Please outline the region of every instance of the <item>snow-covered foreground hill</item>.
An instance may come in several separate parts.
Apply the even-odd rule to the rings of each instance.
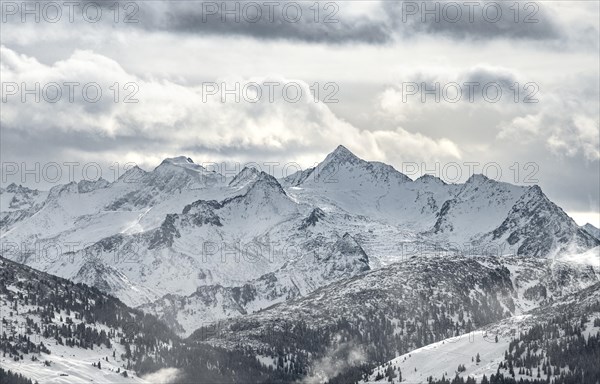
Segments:
[[[583,253],[600,245],[600,241],[581,228],[563,211],[546,197],[538,186],[517,186],[474,175],[465,184],[447,184],[434,176],[424,176],[414,181],[385,163],[363,161],[341,145],[315,167],[278,180],[253,168],[245,168],[232,178],[207,170],[186,157],[167,158],[151,172],[133,167],[115,182],[100,180],[59,185],[44,193],[13,185],[1,192],[0,220],[2,253],[5,257],[49,273],[93,286],[166,321],[181,335],[187,335],[205,323],[255,312],[271,305],[304,296],[327,284],[361,275],[368,271],[406,260],[414,255],[449,254],[518,255],[539,258],[556,258]]]
[[[470,333],[446,339],[409,352],[375,368],[370,376],[360,382],[375,383],[388,380],[391,375],[394,383],[428,383],[431,377],[436,380],[473,377],[479,384],[485,375],[488,379],[498,374],[519,380],[549,379],[552,383],[563,375],[574,374],[570,382],[597,382],[600,378],[597,364],[600,354],[600,282],[588,288],[566,296],[554,303],[543,306],[524,315],[516,316],[486,326]],[[596,371],[582,372],[581,368],[586,362],[582,361],[581,366],[576,367],[554,358],[558,353],[557,348],[570,348],[574,359],[595,359]],[[526,364],[520,365],[519,360],[513,360],[514,351],[523,348],[516,355],[520,357],[529,354],[533,356]],[[581,352],[579,342],[590,352],[578,357],[575,352]],[[537,377],[538,367],[544,370]]]
[[[240,352],[215,349],[207,345],[190,347],[165,325],[152,316],[127,307],[120,301],[93,288],[41,272],[0,257],[0,378],[8,372],[23,375],[26,379],[41,383],[193,383],[248,382],[249,372],[256,369],[250,362],[256,362],[255,357],[248,357]],[[240,369],[237,364],[246,364],[248,370]],[[186,372],[193,366],[193,376]],[[258,372],[266,378],[268,372]]]
[[[2,353],[0,360],[2,369],[19,373],[30,379],[43,383],[113,383],[125,381],[133,383],[147,383],[135,373],[132,364],[141,347],[153,348],[169,345],[173,340],[166,326],[148,317],[142,322],[143,314],[126,307],[116,299],[105,296],[96,290],[82,286],[20,266],[0,257],[0,310],[2,338],[0,342]]]

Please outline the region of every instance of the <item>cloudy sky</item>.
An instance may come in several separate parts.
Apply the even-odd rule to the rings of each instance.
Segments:
[[[387,162],[413,178],[429,172],[453,182],[466,181],[471,171],[519,184],[539,184],[548,196],[582,224],[588,221],[599,227],[600,162],[599,81],[599,4],[595,1],[478,3],[389,1],[226,2],[185,1],[107,2],[79,2],[70,8],[62,3],[28,3],[2,1],[1,45],[2,114],[1,120],[2,185],[22,176],[25,167],[42,169],[47,163],[100,163],[105,179],[113,180],[111,165],[133,162],[149,170],[166,157],[186,154],[198,163],[280,163],[270,167],[279,178],[287,162],[310,167],[341,143],[364,159]],[[30,176],[25,184],[37,186]],[[74,177],[81,177],[81,165]],[[20,171],[13,175],[15,163]]]

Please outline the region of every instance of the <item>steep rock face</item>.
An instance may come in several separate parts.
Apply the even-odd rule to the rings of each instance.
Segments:
[[[85,180],[81,180],[81,181],[77,183],[79,193],[86,193],[99,189],[103,188],[107,188],[110,184],[108,181],[102,178],[98,178],[100,179],[93,181]]]
[[[323,252],[323,256],[313,255],[300,255],[276,271],[268,273],[241,286],[225,287],[221,285],[201,286],[192,294],[187,296],[169,295],[140,308],[152,314],[168,323],[172,323],[177,332],[186,335],[203,326],[224,319],[248,314],[281,302],[305,295],[326,284],[359,275],[370,270],[368,257],[362,248],[349,234],[345,234]]]
[[[228,186],[236,188],[243,188],[256,181],[260,177],[261,173],[260,171],[253,167],[245,167],[229,182]]]
[[[515,310],[513,314],[520,315],[538,307],[551,303],[560,298],[580,291],[599,282],[600,278],[600,266],[560,261],[548,259],[538,259],[525,256],[510,256],[487,260],[497,260],[509,270],[514,291]],[[481,260],[482,264],[491,266],[495,264],[487,264],[486,258]]]
[[[589,223],[586,223],[585,225],[581,227],[581,228],[589,234],[596,238],[600,240],[600,229]]]
[[[325,212],[319,208],[318,208],[313,209],[313,210],[308,217],[303,220],[300,229],[305,229],[311,226],[315,226],[319,221],[325,217]]]
[[[12,183],[5,188],[0,188],[0,230],[3,232],[10,230],[15,224],[26,219],[31,216],[43,206],[48,193],[46,192],[33,189]]]
[[[26,210],[33,208],[36,204],[40,204],[46,196],[46,193],[38,190],[32,189],[12,183],[5,188],[0,188],[1,204],[0,211],[4,212]]]
[[[172,194],[179,194],[187,190],[200,190],[225,184],[225,177],[213,171],[209,171],[203,167],[194,163],[190,158],[181,156],[166,159],[151,172],[145,172],[136,167],[131,169],[119,179],[118,184],[125,193],[107,205],[106,210],[132,210],[156,205]]]
[[[153,232],[148,249],[153,249],[161,247],[170,247],[173,245],[175,238],[179,238],[181,235],[175,224],[176,224],[177,216],[173,214],[169,214],[165,219],[159,228],[158,228]],[[200,221],[200,225],[202,224]]]
[[[517,254],[538,257],[547,257],[556,255],[567,250],[575,252],[595,247],[600,245],[600,241],[581,229],[566,213],[547,198],[538,186],[533,186],[517,201],[502,224],[491,233],[491,240],[496,241],[501,239],[517,250]]]
[[[117,269],[97,260],[91,260],[83,264],[83,265],[72,279],[73,282],[86,284],[99,290],[110,294],[122,298],[133,306],[139,305],[150,300],[156,299],[160,294],[149,289],[139,288],[128,279],[127,276],[117,270]]]
[[[511,208],[524,192],[526,188],[492,180],[482,175],[472,175],[453,198],[445,202],[437,214],[437,218],[432,231],[434,235],[441,235],[448,238],[452,241],[470,240],[468,236],[493,230],[506,216]]]

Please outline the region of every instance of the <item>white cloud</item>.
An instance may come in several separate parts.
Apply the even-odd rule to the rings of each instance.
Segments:
[[[572,107],[564,105],[562,100],[556,99],[544,107],[540,113],[518,116],[508,122],[502,123],[497,138],[522,145],[533,145],[540,142],[556,155],[572,157],[580,154],[589,161],[600,161],[600,122],[593,110],[587,110],[583,105],[574,113]]]
[[[137,151],[128,148],[126,156],[147,159],[148,154],[165,153],[212,154],[220,152],[249,153],[255,161],[261,151],[292,160],[299,154],[305,157],[325,153],[343,143],[367,158],[391,161],[460,158],[460,151],[456,144],[445,138],[434,139],[420,133],[412,133],[402,128],[391,130],[361,130],[336,116],[326,104],[314,100],[308,83],[279,76],[249,78],[233,77],[215,79],[216,86],[223,89],[223,82],[230,91],[237,83],[241,94],[239,102],[235,102],[235,96],[219,92],[215,95],[206,95],[212,86],[187,86],[159,78],[143,79],[127,72],[115,61],[91,51],[77,51],[68,58],[50,65],[43,64],[28,56],[20,55],[6,47],[2,47],[3,68],[2,73],[6,82],[33,84],[39,82],[42,88],[50,82],[61,84],[66,82],[99,83],[104,93],[100,103],[88,103],[79,94],[72,103],[63,96],[57,104],[45,101],[21,103],[17,95],[9,96],[2,117],[2,124],[9,130],[24,130],[46,135],[59,132],[96,134],[106,138],[104,152],[114,153],[113,143],[135,138]],[[137,103],[114,102],[112,85],[117,82],[121,85],[133,82],[138,88]],[[247,93],[243,93],[244,85],[257,83],[262,93],[260,99],[256,95],[256,86],[247,87]],[[120,101],[128,93],[121,88]],[[303,95],[295,102],[297,91]],[[77,151],[77,141],[71,149]],[[269,89],[268,83],[278,84]]]

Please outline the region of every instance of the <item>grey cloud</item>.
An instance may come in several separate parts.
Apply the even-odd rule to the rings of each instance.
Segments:
[[[337,44],[355,42],[371,44],[382,44],[391,40],[391,32],[388,25],[380,20],[376,20],[363,15],[344,15],[344,2],[329,1],[320,3],[317,14],[314,2],[300,1],[244,1],[179,1],[171,2],[165,1],[139,2],[139,11],[135,17],[140,22],[129,26],[138,26],[149,31],[157,30],[188,34],[248,37],[267,40],[285,40],[315,43],[326,43]],[[284,12],[285,3],[292,5]],[[232,14],[227,12],[233,10],[238,9]],[[239,21],[234,18],[236,14]],[[331,4],[326,8],[326,4]]]
[[[475,67],[464,74],[465,81],[471,82],[486,83],[495,82],[499,84],[504,88],[507,88],[513,85],[518,79],[516,74],[512,72],[507,70],[503,70],[495,68],[479,67]]]
[[[597,23],[589,20],[578,20],[578,26],[569,25],[569,20],[542,2],[519,2],[519,11],[515,22],[514,2],[490,1],[478,1],[478,6],[472,10],[463,4],[472,2],[446,0],[434,1],[406,1],[398,0],[371,2],[339,1],[254,1],[250,0],[232,1],[133,1],[124,4],[135,4],[135,8],[120,9],[121,20],[129,14],[136,23],[114,22],[114,3],[95,0],[85,0],[80,4],[92,3],[105,7],[102,20],[93,27],[106,27],[119,32],[131,28],[152,32],[160,31],[185,35],[247,37],[262,40],[282,40],[294,42],[335,44],[361,43],[375,45],[381,45],[400,40],[410,40],[422,37],[447,37],[454,40],[485,41],[501,39],[531,41],[544,44],[553,48],[598,47],[599,43]],[[456,4],[462,14],[453,22],[454,13],[444,11],[451,4]],[[438,21],[424,11],[426,7],[438,6]],[[239,23],[235,21],[233,15],[226,13],[238,4]],[[18,26],[20,19],[17,15],[9,18],[8,24]],[[494,21],[494,10],[496,6],[502,11],[498,21]],[[295,21],[296,6],[302,11],[299,20]],[[282,11],[286,4],[294,4],[285,15]],[[483,9],[490,4],[494,4],[485,17]],[[76,24],[65,22],[64,26],[72,29]],[[269,3],[277,3],[272,13]],[[526,17],[530,19],[537,22],[525,22]],[[261,9],[259,18],[256,9]],[[75,21],[82,22],[81,16]]]
[[[188,33],[245,36],[263,39],[281,39],[320,43],[320,42],[335,43],[360,42],[374,44],[384,43],[390,40],[390,36],[386,26],[374,23],[363,18],[347,21],[341,21],[335,24],[317,23],[311,21],[295,23],[291,23],[280,20],[274,24],[267,21],[253,23],[225,23],[215,19],[208,22],[201,22],[202,16],[194,13],[182,13],[174,12],[172,17],[157,26],[161,29],[172,30]]]
[[[410,39],[422,36],[444,36],[455,39],[487,40],[504,38],[509,39],[557,42],[567,38],[566,32],[558,21],[558,16],[540,2],[528,2],[530,8],[525,8],[524,2],[520,2],[518,17],[512,7],[514,2],[480,1],[480,5],[472,10],[473,20],[469,20],[471,10],[460,1],[380,1],[375,15],[367,15],[349,11],[354,2],[321,1],[318,16],[315,16],[314,2],[299,1],[295,2],[279,1],[271,19],[267,2],[244,0],[225,2],[215,1],[163,1],[137,2],[140,11],[136,13],[137,23],[127,25],[151,31],[156,30],[187,34],[249,37],[267,40],[286,40],[313,43],[341,44],[350,43],[383,44],[399,39]],[[295,17],[297,8],[290,8],[287,18],[281,10],[287,2],[297,5],[302,10],[298,22],[291,22]],[[461,15],[455,22],[453,11],[443,12],[449,4],[457,4],[461,10]],[[438,22],[432,15],[424,16],[426,7],[438,6]],[[240,17],[238,22],[225,10],[233,8],[238,3]],[[254,9],[247,4],[258,4],[262,12],[259,19]],[[501,10],[499,20],[494,22],[496,5]],[[483,12],[485,6],[490,7],[486,17]],[[332,8],[324,9],[326,4],[332,4]],[[328,23],[326,15],[333,15]],[[517,16],[518,22],[513,21]]]
[[[525,104],[529,111],[534,110],[539,98],[539,86],[530,79],[511,69],[480,64],[464,70],[450,70],[428,69],[403,73],[398,82],[390,85],[382,95],[381,100],[381,107],[400,121],[405,122],[413,119],[418,115],[424,114],[426,110],[431,112],[432,108],[437,109],[440,103],[450,109],[455,109],[462,105],[472,105],[478,108],[485,107],[489,109],[514,108],[516,103],[521,107]]]
[[[428,34],[445,36],[458,39],[472,39],[476,40],[497,38],[543,40],[555,40],[563,38],[565,33],[557,21],[557,16],[540,2],[522,2],[480,1],[478,6],[470,8],[461,1],[442,0],[433,2],[413,1],[392,1],[383,3],[394,29],[406,36]],[[426,12],[435,9],[435,14],[438,18]],[[513,4],[519,4],[518,13]]]

